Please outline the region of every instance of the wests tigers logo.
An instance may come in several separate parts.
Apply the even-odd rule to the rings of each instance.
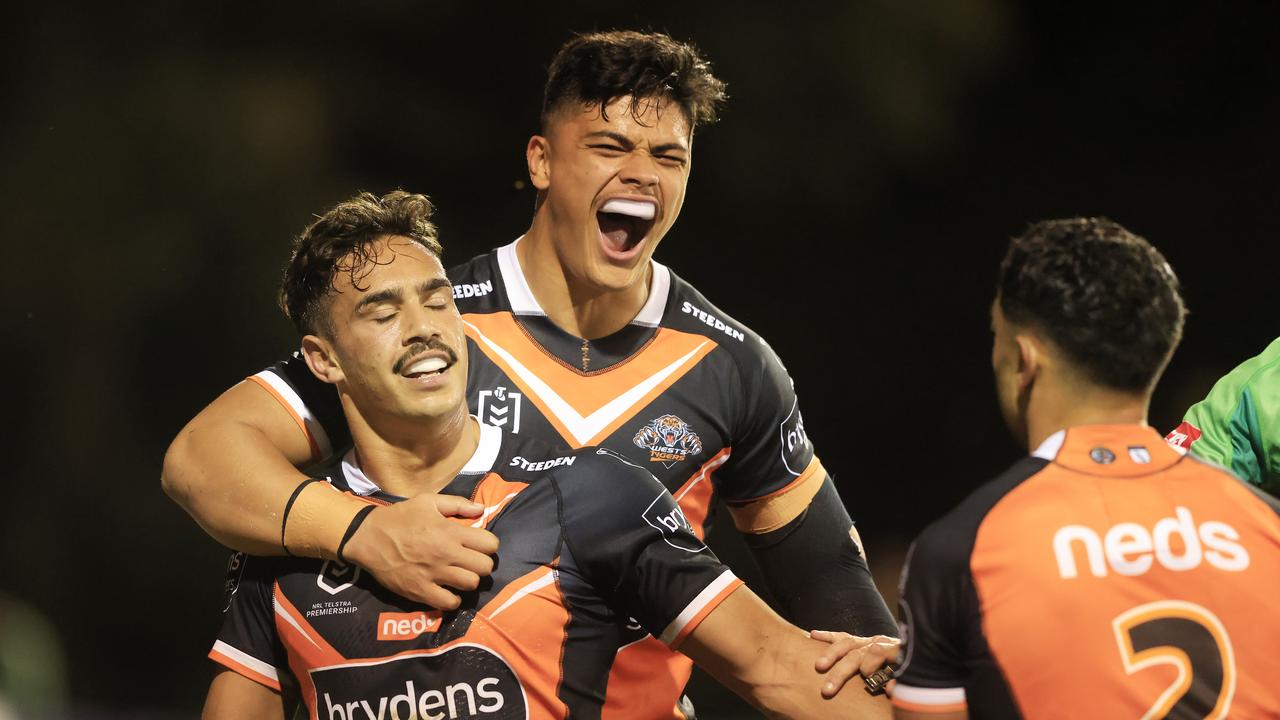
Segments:
[[[702,452],[702,444],[700,439],[687,423],[675,415],[667,414],[653,420],[637,432],[633,439],[636,446],[650,450],[650,462],[661,462],[668,468],[692,455],[696,455]]]

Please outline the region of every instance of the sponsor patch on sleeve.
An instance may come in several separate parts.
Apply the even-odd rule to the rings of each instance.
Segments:
[[[1202,431],[1198,428],[1188,422],[1184,421],[1166,436],[1165,440],[1171,446],[1185,451],[1190,449],[1192,444],[1202,436]]]
[[[790,412],[780,425],[781,457],[785,466],[790,473],[798,477],[805,471],[809,462],[809,440],[805,431],[804,422],[796,399]]]
[[[699,553],[707,548],[698,538],[680,507],[664,492],[654,499],[642,514],[645,522],[659,532],[667,544],[677,549],[692,553]]]

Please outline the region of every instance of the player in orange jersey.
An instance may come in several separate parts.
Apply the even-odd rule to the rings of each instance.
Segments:
[[[234,558],[223,629],[210,656],[227,669],[212,682],[205,720],[290,717],[300,701],[312,720],[371,720],[421,718],[555,719],[600,717],[611,669],[638,624],[672,649],[680,649],[770,715],[780,717],[889,717],[889,703],[852,687],[831,701],[823,698],[814,662],[824,646],[783,621],[735,578],[701,541],[668,491],[645,469],[608,449],[590,447],[566,453],[478,421],[466,408],[467,357],[462,321],[441,263],[426,197],[396,191],[380,198],[364,193],[322,215],[300,238],[283,280],[283,302],[301,334],[306,364],[316,377],[338,389],[355,448],[319,474],[318,491],[361,498],[367,513],[422,493],[447,492],[472,498],[486,507],[480,519],[456,522],[485,528],[502,540],[492,574],[451,612],[433,611],[386,590],[351,565],[308,558]],[[883,638],[865,643],[858,654],[873,671],[898,644]]]
[[[1260,718],[1280,715],[1280,624],[1273,609],[1280,590],[1280,504],[1221,468],[1169,447],[1146,422],[1150,394],[1182,333],[1184,309],[1173,270],[1150,244],[1107,219],[1076,219],[1039,223],[1012,242],[1001,268],[997,295],[992,307],[993,363],[1002,413],[1018,439],[1033,451],[924,531],[914,545],[902,577],[900,618],[905,646],[892,699],[899,717]]]
[[[695,128],[713,122],[725,88],[695,49],[661,34],[614,32],[575,37],[558,52],[549,69],[540,130],[526,145],[527,169],[538,196],[532,221],[524,236],[448,272],[468,331],[468,403],[483,421],[564,449],[601,445],[649,469],[672,493],[699,535],[714,493],[724,500],[786,618],[806,628],[833,628],[861,635],[896,634],[896,625],[872,581],[852,521],[807,435],[799,401],[786,368],[764,340],[720,309],[652,256],[681,211],[692,162]],[[303,476],[294,469],[346,446],[349,434],[333,388],[322,383],[295,356],[229,390],[183,429],[165,458],[164,487],[217,538],[238,549],[263,554],[290,552],[331,558],[361,505],[310,486],[298,494],[287,538],[281,536],[280,513]],[[447,522],[438,511],[479,510],[457,498],[421,497],[373,512],[347,547],[349,557],[399,593],[448,609],[485,574],[484,553],[493,549],[493,535]],[[610,681],[606,717],[652,717],[674,706],[689,675],[690,663],[638,626]]]

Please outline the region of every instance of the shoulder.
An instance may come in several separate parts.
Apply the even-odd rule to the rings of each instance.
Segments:
[[[452,284],[454,298],[461,312],[481,312],[498,307],[505,293],[496,250],[478,256],[448,269],[447,276]]]
[[[1272,401],[1280,405],[1280,398],[1272,398],[1271,394],[1264,392],[1254,393],[1255,388],[1280,382],[1280,339],[1276,339],[1259,354],[1243,362],[1218,380],[1203,400],[1190,408],[1186,419],[1194,425],[1215,418],[1224,418],[1233,414],[1243,400],[1267,403]]]
[[[674,271],[666,269],[670,276],[670,290],[663,325],[674,330],[706,336],[734,357],[738,364],[745,369],[774,365],[781,367],[781,362],[775,352],[759,334],[714,304],[689,283],[678,276]]]
[[[575,452],[572,463],[567,463],[555,470],[553,477],[567,503],[592,507],[598,509],[613,504],[627,505],[642,501],[650,502],[667,491],[664,485],[649,471],[613,450],[599,447],[587,447]]]
[[[1037,474],[1049,464],[1047,460],[1031,456],[1019,460],[1002,473],[980,486],[942,517],[927,527],[916,540],[913,561],[940,562],[944,564],[959,563],[967,566],[974,547],[977,532],[994,507],[1020,485]]]
[[[1280,500],[1247,480],[1240,477],[1229,469],[1212,460],[1197,454],[1187,453],[1181,462],[1194,463],[1202,469],[1204,474],[1219,482],[1223,492],[1239,495],[1243,504],[1247,503],[1265,507],[1280,518]]]
[[[509,481],[531,483],[543,480],[558,473],[562,470],[584,464],[582,459],[588,455],[587,449],[570,450],[562,447],[556,447],[528,435],[516,435],[502,430],[502,445],[496,456],[493,469]]]

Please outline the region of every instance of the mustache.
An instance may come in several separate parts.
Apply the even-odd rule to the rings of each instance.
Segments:
[[[396,374],[400,374],[402,370],[409,361],[415,357],[431,350],[439,351],[446,354],[450,365],[456,363],[458,355],[452,348],[436,337],[432,337],[425,342],[416,342],[412,344],[393,366],[393,370]]]

